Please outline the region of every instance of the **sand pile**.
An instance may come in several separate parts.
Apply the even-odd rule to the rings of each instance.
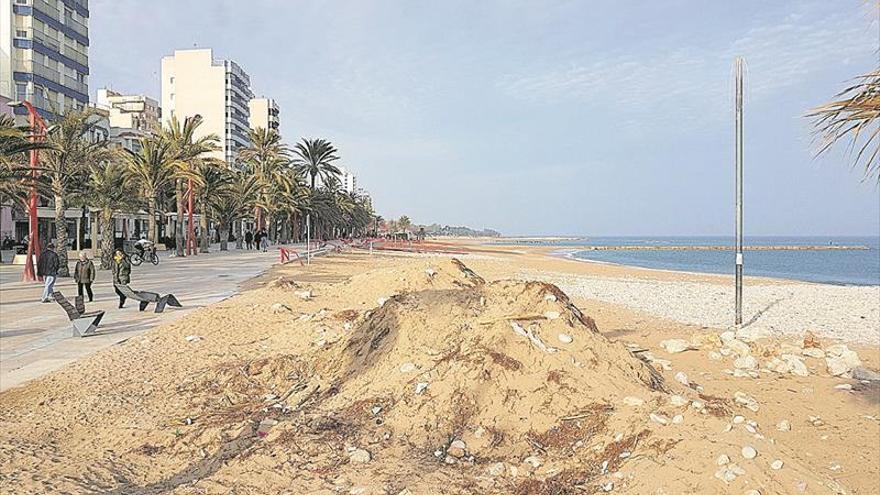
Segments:
[[[62,372],[0,396],[0,485],[5,493],[268,493],[428,494],[461,493],[572,494],[605,492],[654,493],[661,486],[669,493],[803,493],[835,493],[837,489],[796,462],[771,439],[778,431],[749,418],[759,405],[743,394],[722,398],[702,394],[700,384],[663,379],[661,374],[622,344],[607,340],[556,286],[538,282],[486,281],[457,260],[417,259],[392,270],[375,270],[335,285],[277,281],[75,365]]]

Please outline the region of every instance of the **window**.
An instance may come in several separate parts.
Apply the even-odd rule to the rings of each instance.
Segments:
[[[16,83],[16,99],[19,101],[23,101],[27,99],[27,83]]]
[[[27,31],[25,30],[16,30],[16,37],[21,38],[26,38],[27,36]]]
[[[175,79],[172,75],[170,78],[170,84],[174,84]]]

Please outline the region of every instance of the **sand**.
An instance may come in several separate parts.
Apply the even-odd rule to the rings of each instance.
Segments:
[[[76,363],[56,373],[0,395],[0,490],[4,493],[287,493],[418,494],[449,493],[747,493],[875,493],[880,467],[880,411],[877,390],[850,378],[829,376],[823,359],[804,357],[809,376],[756,371],[756,376],[732,376],[733,356],[713,361],[708,355],[723,349],[715,323],[724,321],[707,308],[708,323],[679,319],[656,304],[640,306],[619,298],[621,278],[651,294],[657,283],[718,285],[720,279],[606,267],[546,258],[540,250],[525,249],[522,254],[481,249],[480,255],[463,255],[464,269],[449,256],[343,253],[316,259],[310,268],[288,264],[257,280],[244,293]],[[751,353],[764,363],[780,352],[800,352],[801,334],[795,338],[751,341]],[[660,347],[661,340],[684,338],[694,350],[670,354]],[[876,346],[854,346],[867,367],[880,365]],[[702,289],[686,286],[663,302],[675,305]],[[538,279],[556,277],[563,287],[519,280],[531,272]],[[831,344],[826,335],[849,335],[839,331],[818,336],[822,348]],[[779,421],[789,421],[791,431],[777,431]],[[602,294],[585,292],[602,283]]]

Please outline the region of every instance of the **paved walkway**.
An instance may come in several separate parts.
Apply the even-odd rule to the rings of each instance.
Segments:
[[[158,324],[168,323],[200,307],[214,303],[237,293],[242,282],[262,273],[279,260],[277,248],[267,252],[235,250],[233,244],[230,251],[222,252],[214,245],[211,253],[185,258],[175,258],[161,252],[159,265],[144,264],[132,269],[132,288],[175,294],[183,305],[182,309],[168,307],[163,314],[154,314],[152,304],[145,312],[138,312],[138,302],[129,300],[123,309],[118,309],[118,298],[113,290],[110,271],[99,270],[93,288],[96,301],[87,304],[87,310],[102,309],[107,311],[96,336],[74,339],[66,314],[57,303],[40,303],[42,284],[21,282],[22,266],[0,265],[0,392],[60,368],[64,365],[142,333]],[[64,278],[55,287],[71,300],[77,291],[73,278]]]

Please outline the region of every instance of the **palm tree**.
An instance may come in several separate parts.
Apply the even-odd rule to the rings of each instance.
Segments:
[[[98,208],[101,228],[101,260],[100,265],[102,269],[110,269],[114,248],[114,213],[130,208],[135,205],[138,185],[129,180],[130,170],[125,163],[120,160],[107,160],[94,163],[89,167],[87,190],[91,206]]]
[[[146,200],[149,217],[148,222],[148,239],[154,243],[158,243],[156,224],[157,203],[159,195],[169,186],[173,184],[175,179],[175,170],[173,166],[175,158],[171,142],[160,137],[149,136],[140,140],[140,149],[136,152],[127,149],[123,151],[123,156],[127,174],[131,182],[136,185],[141,196]]]
[[[409,217],[405,215],[404,215],[399,218],[397,222],[398,226],[402,231],[407,232],[411,226],[411,221]]]
[[[294,148],[294,152],[295,158],[293,162],[303,176],[307,176],[310,180],[310,189],[315,190],[316,177],[320,177],[324,182],[332,177],[338,178],[342,172],[332,163],[339,159],[336,148],[327,140],[319,139],[313,139],[311,140],[303,138],[301,142],[297,143]]]
[[[210,213],[210,198],[219,194],[228,184],[231,179],[229,168],[224,161],[208,158],[200,161],[196,166],[193,176],[193,180],[196,186],[196,199],[200,214],[200,228],[199,251],[205,253],[209,252],[209,241],[208,234]]]
[[[270,213],[278,209],[272,198],[277,192],[290,189],[290,151],[281,141],[280,135],[273,129],[257,128],[249,132],[250,146],[242,150],[239,155],[239,160],[249,172],[255,176],[260,187],[260,196],[259,205],[256,209],[257,221],[257,229],[262,228],[264,221],[267,225],[270,239],[274,239],[274,230],[271,225],[272,221]],[[269,218],[263,218],[264,211]]]
[[[41,162],[44,170],[40,180],[45,180],[49,187],[54,200],[56,236],[57,240],[56,252],[59,259],[59,276],[65,277],[69,275],[67,252],[68,234],[65,213],[69,196],[74,193],[75,185],[82,182],[83,175],[88,173],[89,166],[108,160],[110,153],[106,139],[91,141],[89,137],[97,124],[92,110],[69,112],[55,121],[55,125],[47,131],[46,142],[52,149],[44,153]]]
[[[847,151],[850,155],[855,154],[852,167],[864,166],[864,180],[874,178],[880,184],[880,124],[880,68],[867,74],[857,77],[854,83],[836,95],[836,100],[812,110],[808,115],[813,121],[816,134],[820,142],[819,154],[826,151],[839,141],[849,139]]]
[[[177,206],[177,223],[175,231],[176,255],[185,256],[184,242],[183,221],[184,202],[188,193],[184,187],[184,182],[192,180],[194,172],[197,168],[200,161],[204,159],[205,154],[218,150],[219,138],[213,134],[196,137],[198,127],[202,124],[203,120],[199,114],[194,116],[185,118],[182,124],[176,117],[172,116],[167,127],[160,130],[160,138],[170,141],[174,157],[174,165],[177,182],[176,186]]]
[[[221,233],[220,251],[227,251],[227,239],[229,227],[235,222],[248,216],[254,210],[260,191],[260,184],[253,175],[227,168],[223,173],[229,176],[223,187],[218,189],[217,193],[207,197],[208,204],[213,211],[218,221],[218,228]]]

